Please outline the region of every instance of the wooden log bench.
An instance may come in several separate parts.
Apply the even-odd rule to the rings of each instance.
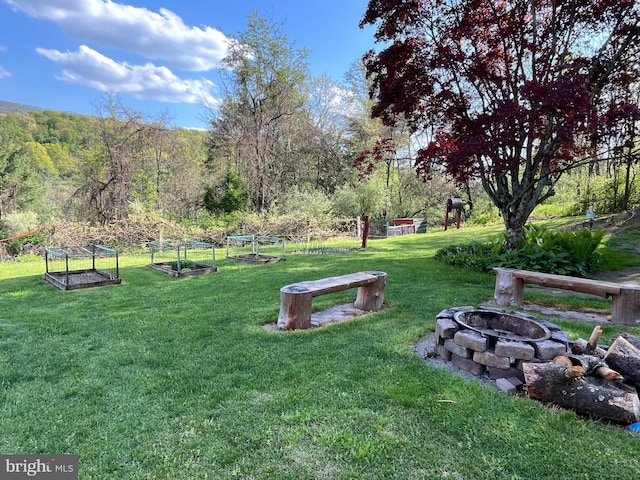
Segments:
[[[311,327],[312,301],[314,297],[358,287],[357,298],[353,305],[357,309],[367,311],[376,311],[382,308],[387,277],[387,273],[368,271],[310,281],[301,282],[285,286],[280,289],[281,305],[277,324],[277,328],[281,330],[307,329]]]
[[[640,324],[640,285],[632,285],[561,275],[536,272],[524,270],[504,268],[494,268],[496,279],[494,299],[497,304],[503,306],[518,306],[524,303],[524,284],[532,284],[547,287],[584,293],[612,299],[612,310],[611,319],[612,323],[635,326]]]

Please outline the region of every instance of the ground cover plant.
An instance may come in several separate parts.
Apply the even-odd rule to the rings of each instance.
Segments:
[[[445,245],[492,238],[500,228],[469,228],[371,241],[368,249],[333,255],[290,255],[285,262],[257,266],[220,259],[218,273],[184,278],[171,278],[148,267],[149,255],[120,257],[122,285],[64,292],[42,282],[44,262],[0,263],[0,451],[6,454],[70,453],[79,455],[80,479],[461,479],[636,479],[640,473],[640,438],[620,427],[586,419],[524,399],[506,396],[494,389],[423,362],[412,350],[412,343],[434,329],[436,314],[446,307],[485,303],[493,295],[494,275],[449,266],[433,259],[435,251]],[[310,331],[270,332],[262,326],[277,319],[280,287],[289,283],[363,270],[380,270],[389,273],[385,297],[388,309],[352,321]],[[316,298],[315,309],[356,299],[354,290]],[[571,336],[587,336],[593,326],[571,323]],[[343,247],[357,247],[357,241],[345,241]]]
[[[575,229],[550,229],[540,224],[530,223],[525,226],[525,238],[514,248],[508,250],[506,235],[484,243],[476,239],[466,244],[453,244],[437,250],[434,258],[449,264],[473,270],[489,272],[496,267],[523,269],[548,273],[585,277],[598,271],[605,265],[599,247],[606,233],[602,230],[591,230],[587,228]]]

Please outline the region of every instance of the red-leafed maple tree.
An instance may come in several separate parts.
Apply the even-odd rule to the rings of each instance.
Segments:
[[[594,155],[603,136],[609,110],[637,112],[638,105],[626,105],[621,92],[637,84],[640,27],[638,2],[627,0],[371,0],[360,25],[376,25],[376,41],[382,44],[381,50],[368,52],[364,58],[375,104],[371,114],[390,126],[401,120],[409,125],[414,133],[428,135],[430,142],[416,154],[417,173],[427,179],[437,168],[460,182],[477,177],[501,214],[507,231],[508,245],[514,247],[524,234],[524,225],[535,206],[553,194],[553,186],[564,172]]]

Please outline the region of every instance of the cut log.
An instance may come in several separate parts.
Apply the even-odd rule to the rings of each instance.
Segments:
[[[569,357],[562,355],[564,356],[558,356],[553,359],[552,363],[563,366],[566,368],[570,368],[574,366],[574,365],[572,361]]]
[[[515,270],[514,276],[520,279],[525,283],[530,284],[534,284],[549,288],[556,288],[590,294],[600,296],[604,298],[619,295],[621,291],[621,285],[615,283],[575,277],[522,270]]]
[[[576,355],[574,354],[570,356],[559,356],[554,358],[552,362],[555,364],[564,366],[568,368],[575,366],[581,366],[583,369],[586,375],[591,375],[611,381],[621,381],[625,379],[620,373],[610,368],[603,358],[595,355]]]
[[[311,326],[312,302],[313,294],[300,286],[294,294],[289,291],[281,291],[281,306],[277,324],[277,328],[283,330],[309,329]]]
[[[621,381],[625,378],[618,372],[606,366],[601,366],[594,369],[594,375],[595,375],[606,380],[615,382],[616,381]]]
[[[602,333],[602,329],[599,325],[595,327],[594,328],[588,342],[588,346],[589,350],[593,352],[598,347],[598,343],[601,335]]]
[[[581,414],[593,416],[603,419],[627,424],[634,423],[640,419],[640,400],[635,390],[623,389],[596,378],[578,376],[572,378],[581,367],[574,367],[568,368],[563,364],[547,363],[524,363],[523,368],[528,394],[532,398],[547,402],[553,403],[561,407],[573,410]]]
[[[606,352],[604,359],[610,367],[621,373],[625,379],[640,386],[640,350],[634,346],[627,340],[623,337],[619,335]]]
[[[616,295],[612,297],[612,309],[611,322],[626,325],[637,326],[640,322],[640,285],[632,285],[626,284],[621,286],[620,295]]]
[[[494,268],[496,275],[496,281],[494,294],[494,298],[497,305],[510,306],[522,305],[524,301],[524,283],[521,279],[517,279],[514,275],[514,269]]]
[[[631,334],[624,332],[622,332],[618,334],[613,338],[614,342],[617,337],[622,337],[630,343],[635,347],[639,349],[640,349],[640,337],[635,336]]]
[[[377,280],[373,283],[359,287],[358,289],[356,301],[354,303],[354,307],[360,310],[369,311],[377,311],[382,308],[384,301],[384,292],[387,281],[387,274],[383,272],[366,272],[376,276]]]
[[[605,357],[606,351],[602,347],[596,347],[593,351],[591,348],[587,340],[581,339],[576,340],[571,348],[571,353],[578,355],[595,355],[601,358]]]

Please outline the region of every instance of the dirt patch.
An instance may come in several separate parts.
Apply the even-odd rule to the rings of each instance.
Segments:
[[[311,328],[315,328],[328,326],[334,324],[352,320],[375,312],[366,311],[360,310],[354,307],[352,303],[334,306],[322,311],[313,312],[311,316]],[[263,328],[268,331],[278,331],[277,322],[264,324]],[[380,311],[390,307],[384,303]]]

